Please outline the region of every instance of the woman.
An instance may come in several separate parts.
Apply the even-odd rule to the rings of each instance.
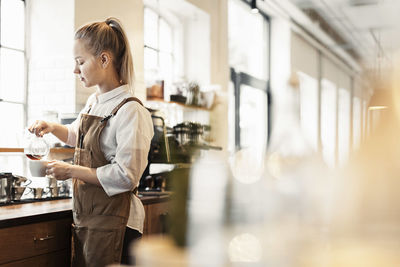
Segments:
[[[143,230],[144,210],[142,203],[135,194],[142,174],[147,164],[147,157],[153,132],[153,126],[150,114],[138,99],[133,97],[130,91],[133,74],[132,58],[126,36],[118,20],[114,18],[109,18],[102,22],[97,22],[85,25],[76,31],[74,48],[75,66],[74,72],[86,87],[97,86],[96,92],[89,97],[85,107],[74,122],[66,126],[51,122],[37,121],[30,127],[30,131],[41,137],[50,132],[68,145],[75,146],[74,165],[58,161],[49,162],[46,173],[59,180],[73,179],[73,233],[72,266],[103,266],[120,261],[126,224],[132,229],[136,236],[140,236]]]

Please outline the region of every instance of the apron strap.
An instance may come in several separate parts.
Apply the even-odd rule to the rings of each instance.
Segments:
[[[131,97],[124,99],[120,104],[113,109],[110,115],[105,118],[107,120],[113,116],[115,116],[118,111],[122,106],[128,102],[132,101],[136,101],[137,102],[141,105],[143,106],[143,104],[138,98],[134,97]],[[135,187],[132,192],[133,194],[137,196],[138,192],[138,187]]]
[[[122,102],[112,110],[111,115],[114,116],[115,116],[118,111],[122,106],[128,102],[132,101],[136,101],[137,102],[143,106],[143,104],[138,98],[134,97],[130,97],[125,99]]]
[[[109,121],[107,120],[114,116],[115,116],[118,111],[122,106],[128,102],[132,101],[136,101],[137,102],[141,105],[143,106],[143,104],[138,98],[134,97],[131,97],[124,99],[122,102],[113,109],[110,115],[104,117],[101,121],[102,124],[105,121]]]
[[[89,105],[89,107],[87,111],[87,113],[88,115],[91,110],[92,106],[93,105]]]
[[[135,187],[133,191],[132,192],[133,194],[137,196],[138,194],[138,187]]]

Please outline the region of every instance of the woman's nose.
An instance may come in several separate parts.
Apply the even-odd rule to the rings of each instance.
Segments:
[[[80,72],[79,68],[76,66],[75,67],[73,71],[74,74],[79,74]]]

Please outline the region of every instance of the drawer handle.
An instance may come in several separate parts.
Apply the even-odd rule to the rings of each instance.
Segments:
[[[36,242],[37,241],[42,241],[49,240],[54,238],[54,236],[51,236],[47,235],[46,237],[42,237],[38,238],[34,237],[34,241]]]

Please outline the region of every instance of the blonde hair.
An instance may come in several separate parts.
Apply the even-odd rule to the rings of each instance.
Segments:
[[[113,64],[116,69],[121,84],[127,84],[133,92],[134,74],[133,61],[128,40],[120,22],[118,19],[111,17],[102,22],[95,22],[84,25],[77,30],[75,34],[75,40],[83,40],[86,48],[95,56],[99,56],[104,51],[112,52],[113,57]]]

